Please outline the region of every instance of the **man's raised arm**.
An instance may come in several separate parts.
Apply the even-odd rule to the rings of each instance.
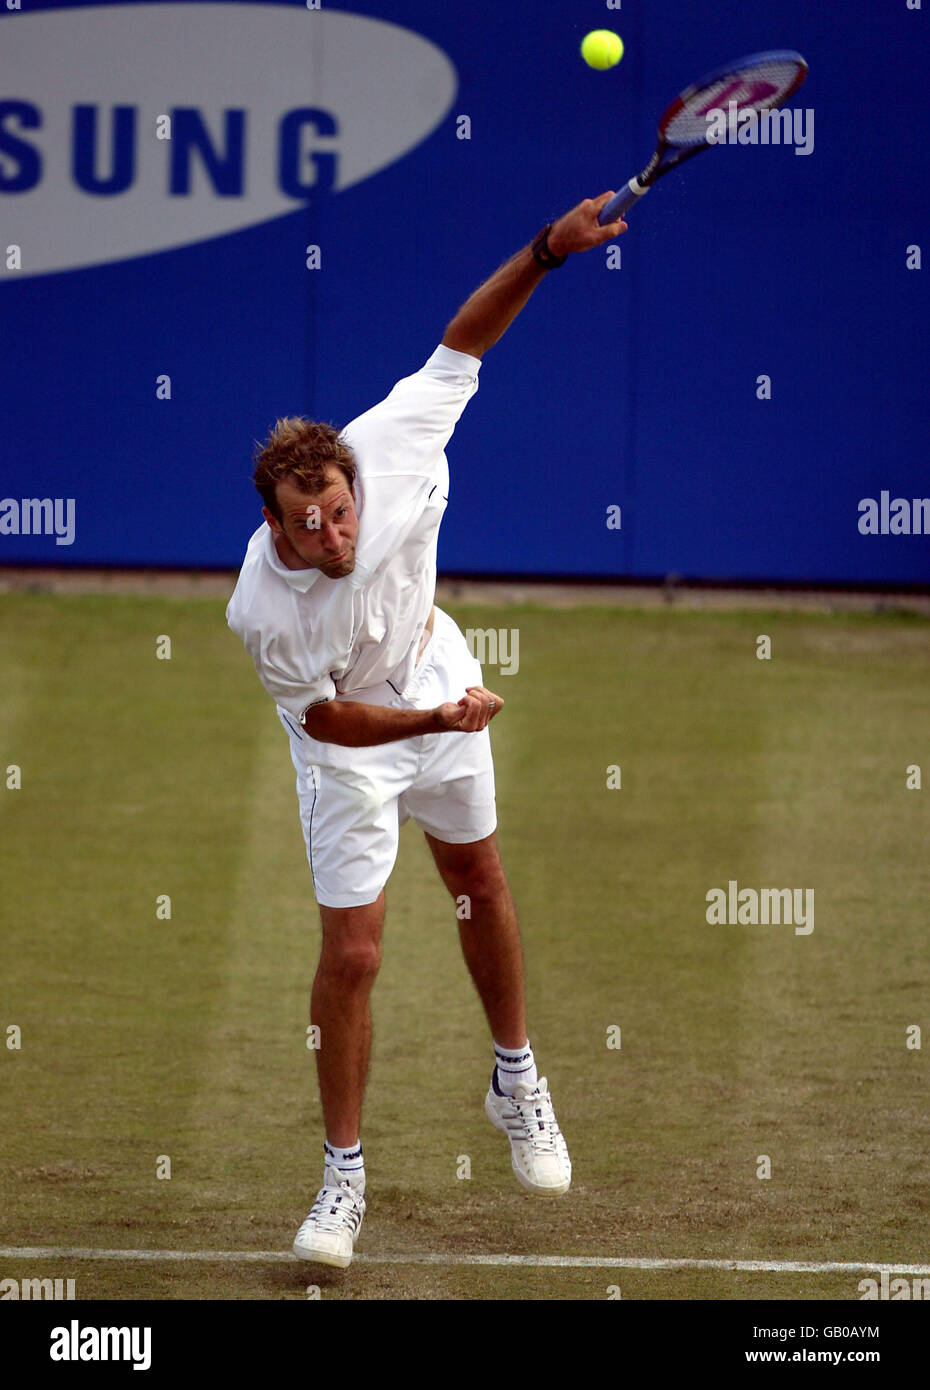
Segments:
[[[628,228],[622,219],[601,227],[598,222],[598,214],[615,193],[608,191],[596,199],[586,199],[552,225],[543,244],[532,243],[518,252],[473,293],[449,324],[442,340],[444,346],[479,358],[497,342],[526,303],[547,270],[570,254],[591,249],[615,238]]]

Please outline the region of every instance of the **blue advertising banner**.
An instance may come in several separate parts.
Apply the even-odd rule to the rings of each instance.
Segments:
[[[63,4],[0,0],[0,306],[4,344],[0,454],[0,563],[236,567],[260,516],[249,456],[278,416],[301,414],[344,425],[428,359],[458,306],[499,264],[580,199],[620,187],[649,160],[658,116],[678,91],[722,62],[764,49],[798,48],[810,70],[774,140],[749,131],[667,176],[628,214],[629,232],[550,273],[482,366],[479,388],[448,445],[452,489],[439,546],[440,570],[451,573],[912,585],[930,582],[928,294],[922,260],[930,217],[930,146],[925,138],[930,13],[915,0],[852,0],[840,8],[795,0],[482,0],[440,5],[434,0]],[[578,50],[584,34],[602,27],[622,35],[623,61],[602,72],[585,65]]]

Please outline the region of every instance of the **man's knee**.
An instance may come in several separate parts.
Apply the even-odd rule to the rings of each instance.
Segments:
[[[491,902],[510,891],[500,858],[495,847],[480,842],[474,846],[458,846],[455,856],[442,867],[443,880],[454,898],[466,896],[474,901]]]
[[[372,982],[377,974],[381,961],[381,934],[383,923],[384,907],[382,895],[375,903],[352,909],[322,908],[323,941],[319,969],[324,973],[337,976],[341,984],[348,988]]]
[[[381,943],[369,939],[341,940],[336,939],[325,943],[320,957],[320,970],[325,974],[338,977],[341,984],[349,988],[372,982],[378,973],[381,961]]]

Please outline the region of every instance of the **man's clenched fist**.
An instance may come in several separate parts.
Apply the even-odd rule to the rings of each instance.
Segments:
[[[503,706],[504,702],[501,697],[481,686],[467,687],[466,695],[458,703],[447,702],[433,710],[438,729],[445,731],[475,732],[483,730]]]

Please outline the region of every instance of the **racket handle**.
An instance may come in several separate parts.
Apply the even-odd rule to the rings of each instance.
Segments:
[[[607,203],[601,212],[598,219],[600,226],[616,221],[643,196],[649,191],[650,185],[641,185],[636,178],[632,178],[623,190]]]

